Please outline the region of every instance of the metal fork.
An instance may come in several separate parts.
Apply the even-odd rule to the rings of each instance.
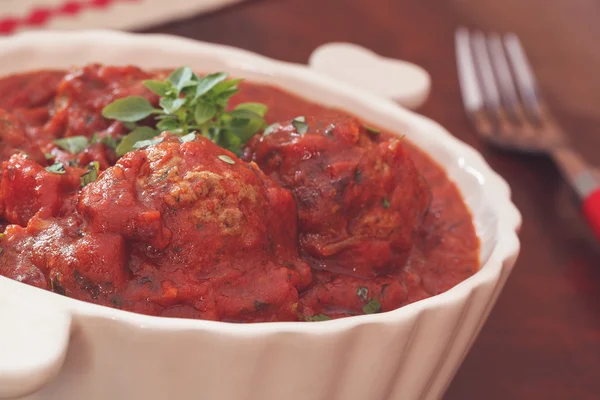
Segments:
[[[583,214],[596,236],[600,241],[600,182],[593,169],[581,156],[570,147],[566,136],[549,112],[539,93],[538,85],[519,39],[515,34],[508,34],[502,37],[497,34],[484,35],[480,32],[471,33],[465,28],[459,28],[456,33],[456,54],[460,85],[465,109],[479,135],[490,144],[504,149],[522,152],[544,154],[552,158],[566,179],[581,198]]]

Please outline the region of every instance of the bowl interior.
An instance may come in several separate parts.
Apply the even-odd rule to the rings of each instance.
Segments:
[[[42,299],[68,308],[78,315],[96,315],[129,322],[139,327],[151,326],[162,329],[199,328],[244,335],[277,330],[331,332],[371,321],[382,322],[389,316],[402,320],[410,318],[420,311],[443,304],[447,305],[460,301],[477,285],[495,282],[506,260],[515,258],[520,247],[514,231],[520,223],[520,216],[509,200],[510,193],[507,184],[489,168],[479,153],[453,137],[435,122],[404,109],[390,101],[382,99],[315,73],[304,66],[276,61],[243,50],[164,35],[136,35],[107,31],[28,33],[0,39],[0,75],[40,69],[64,68],[96,62],[115,65],[135,65],[145,68],[161,68],[187,65],[200,72],[226,71],[233,75],[254,81],[271,84],[312,101],[344,110],[368,122],[393,133],[406,135],[409,140],[427,153],[445,169],[452,181],[456,183],[473,216],[476,231],[481,243],[480,258],[481,271],[446,292],[387,313],[340,319],[320,324],[277,323],[261,324],[227,324],[210,321],[152,317],[104,307],[59,296],[0,277],[0,286],[16,295]]]

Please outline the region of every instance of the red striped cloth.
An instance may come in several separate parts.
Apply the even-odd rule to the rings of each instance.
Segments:
[[[54,18],[68,16],[73,17],[85,10],[107,8],[118,2],[139,2],[140,0],[65,0],[64,2],[53,6],[35,6],[28,11],[24,16],[10,16],[0,15],[0,34],[10,34],[15,32],[21,28],[38,28],[42,27]]]
[[[243,0],[0,0],[0,35],[7,35],[27,30],[52,29],[70,30],[77,29],[142,29],[163,23],[203,13],[212,11]]]

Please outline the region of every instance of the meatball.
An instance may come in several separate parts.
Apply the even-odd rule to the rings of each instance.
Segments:
[[[30,219],[37,214],[42,218],[56,217],[64,205],[70,203],[72,195],[76,194],[80,188],[81,176],[86,172],[82,168],[64,168],[58,173],[51,172],[24,154],[15,154],[10,159],[2,164],[0,184],[0,217],[4,218],[8,223],[26,226]]]
[[[154,104],[158,104],[158,97],[145,88],[143,81],[147,79],[152,79],[153,75],[133,66],[118,67],[92,64],[70,71],[59,83],[51,119],[42,130],[49,138],[80,135],[91,137],[94,133],[103,131],[109,128],[110,123],[102,117],[101,112],[104,107],[119,98],[130,96],[141,96],[145,97]],[[121,126],[121,122],[111,122],[117,126]],[[125,133],[123,128],[121,133]]]
[[[14,154],[18,153],[22,153],[26,154],[33,159],[39,162],[44,162],[45,158],[40,148],[36,143],[34,139],[28,135],[26,128],[21,119],[16,115],[0,108],[0,162],[7,160]]]
[[[0,78],[0,92],[2,95],[0,98],[0,108],[6,109],[12,111],[18,110],[33,109],[40,107],[46,107],[54,97],[58,85],[64,74],[62,71],[45,70],[12,75]]]
[[[300,239],[299,244],[302,255],[308,259],[313,268],[363,278],[371,278],[388,274],[402,269],[412,248],[430,201],[428,188],[403,146],[400,138],[382,138],[379,134],[368,130],[356,119],[348,117],[321,119],[302,117],[270,127],[265,134],[254,139],[247,148],[245,157],[256,162],[265,173],[293,191],[298,205]]]
[[[203,137],[182,144],[177,136],[165,134],[158,139],[163,141],[146,149],[130,152],[101,174],[98,180],[82,188],[72,213],[56,218],[32,217],[26,229],[10,225],[0,243],[6,254],[0,258],[0,275],[21,276],[22,281],[40,286],[38,269],[48,277],[46,287],[72,297],[148,314],[242,322],[295,320],[299,293],[312,282],[310,265],[300,259],[297,251],[296,206],[291,192],[282,188],[265,175],[252,163],[248,164]],[[32,270],[9,270],[9,263],[21,251],[30,252],[27,257]]]

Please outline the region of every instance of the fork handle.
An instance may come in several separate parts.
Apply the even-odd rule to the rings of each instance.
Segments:
[[[597,189],[585,198],[582,205],[583,211],[588,223],[592,229],[598,239],[600,240],[600,189]]]
[[[600,242],[600,179],[591,166],[576,152],[570,148],[566,147],[560,147],[552,151],[552,158],[557,164],[565,178],[571,185],[578,194],[582,201],[582,211],[589,225]]]

